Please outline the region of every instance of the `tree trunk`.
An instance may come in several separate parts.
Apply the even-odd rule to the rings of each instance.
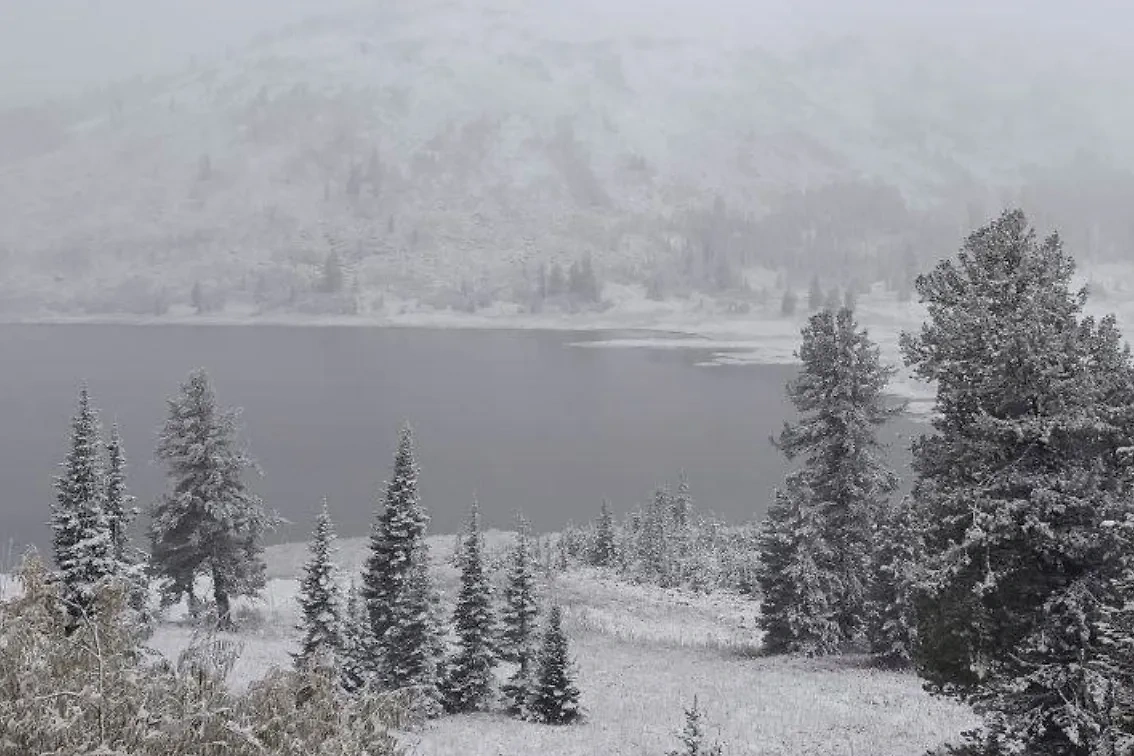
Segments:
[[[195,593],[195,589],[191,581],[187,590],[187,604],[190,617],[195,620],[199,618],[200,614],[200,603]]]
[[[223,631],[231,631],[235,629],[231,616],[231,609],[229,591],[226,583],[223,577],[214,569],[213,578],[214,596],[217,612],[217,629]]]

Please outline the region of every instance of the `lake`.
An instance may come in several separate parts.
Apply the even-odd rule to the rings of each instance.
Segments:
[[[163,470],[151,459],[166,402],[193,368],[207,367],[222,405],[243,407],[244,439],[264,471],[251,487],[290,521],[272,540],[305,540],[321,497],[327,496],[341,536],[365,536],[390,467],[400,424],[410,421],[415,429],[423,501],[432,516],[431,532],[456,532],[475,494],[487,527],[508,527],[514,510],[521,508],[539,531],[593,518],[605,496],[619,513],[649,500],[654,487],[687,472],[696,504],[736,523],[761,515],[787,466],[768,440],[792,414],[782,388],[796,368],[783,365],[698,366],[710,350],[579,348],[571,344],[608,337],[600,333],[402,328],[253,326],[2,325],[0,333],[0,544],[49,543],[47,522],[53,496],[52,479],[64,457],[79,384],[85,379],[105,425],[120,423],[130,462],[129,485],[143,506],[163,491]],[[886,431],[896,465],[906,465],[910,421],[902,421]]]

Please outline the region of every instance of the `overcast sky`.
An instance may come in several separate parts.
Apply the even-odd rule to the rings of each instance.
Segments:
[[[413,0],[147,0],[0,0],[0,99],[26,101],[91,86],[141,73],[159,73],[181,68],[195,54],[203,59],[222,54],[228,46],[240,46],[252,37],[311,15],[354,6],[405,3]],[[795,28],[811,25],[817,30],[918,26],[938,31],[943,36],[958,36],[971,29],[992,30],[1018,38],[1033,37],[1039,54],[1047,48],[1089,57],[1101,46],[1125,46],[1134,26],[1134,12],[1125,0],[813,0],[604,0],[597,4],[626,19],[639,17],[648,28],[650,14],[680,15],[683,23],[702,19],[754,31],[785,22]],[[562,14],[564,3],[578,3],[586,0],[523,0],[526,7],[542,2],[555,3]]]

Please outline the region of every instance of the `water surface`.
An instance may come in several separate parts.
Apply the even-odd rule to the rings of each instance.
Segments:
[[[648,499],[654,486],[687,471],[697,504],[737,523],[761,514],[787,466],[767,440],[791,414],[782,388],[796,368],[782,365],[696,366],[710,353],[692,349],[584,349],[569,344],[607,336],[587,333],[342,327],[31,325],[0,325],[0,542],[46,544],[53,476],[65,454],[69,421],[80,381],[86,380],[105,423],[120,422],[130,461],[129,482],[141,505],[152,501],[163,489],[162,469],[151,460],[166,401],[193,367],[207,367],[222,404],[244,407],[245,439],[265,474],[252,487],[293,523],[273,539],[305,539],[320,498],[327,495],[341,535],[365,535],[391,462],[400,423],[409,420],[416,430],[423,500],[432,515],[433,532],[455,532],[473,495],[478,497],[487,526],[506,527],[515,508],[523,509],[539,531],[593,518],[605,496],[622,512]],[[900,463],[907,440],[894,444]]]

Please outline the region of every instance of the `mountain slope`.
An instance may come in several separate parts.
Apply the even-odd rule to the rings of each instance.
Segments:
[[[195,281],[210,310],[241,301],[259,308],[375,309],[389,296],[419,299],[438,306],[531,298],[541,264],[590,256],[607,280],[644,282],[659,270],[680,271],[697,232],[695,215],[716,203],[737,218],[753,218],[780,206],[787,192],[838,184],[893,187],[914,207],[935,205],[989,186],[1012,185],[1028,166],[1060,165],[1085,148],[1117,155],[1126,116],[1111,96],[1082,85],[1071,72],[1002,66],[1012,52],[983,49],[978,57],[910,35],[861,36],[790,48],[775,42],[776,18],[689,17],[689,6],[672,3],[645,19],[592,2],[563,6],[510,0],[457,0],[352,12],[284,29],[218,61],[172,77],[133,83],[57,118],[58,137],[0,162],[0,204],[6,211],[0,234],[0,306],[10,311],[45,309],[151,313],[190,300]],[[348,293],[312,303],[324,260],[333,249],[345,263]]]

